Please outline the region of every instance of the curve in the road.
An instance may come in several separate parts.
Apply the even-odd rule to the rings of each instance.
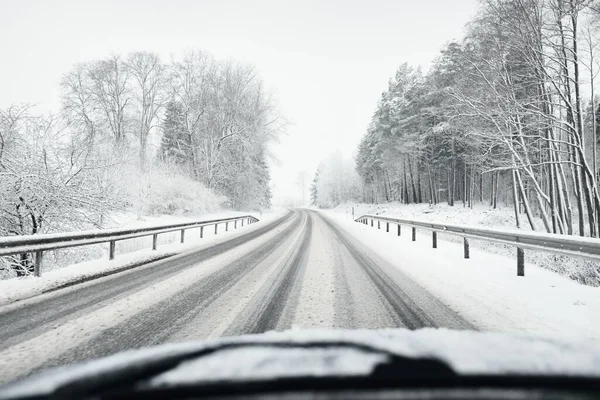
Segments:
[[[204,249],[189,252],[167,259],[154,262],[140,269],[135,269],[94,282],[88,282],[84,286],[74,287],[55,292],[42,301],[29,303],[24,307],[16,307],[4,312],[0,311],[0,350],[8,347],[14,343],[13,338],[19,337],[19,341],[41,333],[45,330],[52,329],[50,323],[55,324],[69,318],[83,310],[90,312],[99,307],[106,301],[113,301],[120,297],[180,272],[195,265],[199,262],[206,260],[231,250],[261,236],[289,220],[295,213],[289,212],[285,216],[258,229]]]
[[[0,354],[14,361],[23,357],[21,352],[40,351],[40,356],[28,361],[9,377],[21,376],[44,368],[103,356],[124,350],[174,341],[215,336],[254,333],[291,328],[294,323],[302,325],[310,320],[342,328],[402,327],[413,329],[424,327],[440,327],[474,329],[472,325],[390,263],[368,248],[339,224],[312,209],[291,212],[264,227],[201,250],[188,253],[107,278],[58,291],[43,302],[28,302],[21,307],[0,314]],[[47,336],[55,346],[51,352],[43,352]],[[82,321],[89,321],[92,325],[82,334]],[[49,330],[60,325],[67,320],[66,329]],[[66,331],[75,342],[63,342]],[[332,311],[322,312],[322,306]]]
[[[100,334],[89,341],[63,354],[59,358],[50,360],[44,367],[63,364],[111,354],[127,349],[143,347],[163,343],[171,336],[199,314],[217,298],[230,289],[245,277],[274,251],[300,226],[301,218],[299,212],[294,212],[295,221],[276,236],[232,263],[210,274],[191,287],[178,293],[175,297],[158,302],[150,308],[111,328],[103,330]]]

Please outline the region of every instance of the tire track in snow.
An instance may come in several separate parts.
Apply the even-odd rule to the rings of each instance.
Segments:
[[[199,263],[229,251],[259,237],[286,222],[293,216],[294,212],[290,212],[281,218],[263,227],[221,243],[196,251],[187,253],[160,261],[152,262],[147,266],[113,275],[109,277],[75,286],[54,292],[50,295],[43,295],[45,300],[37,302],[34,298],[22,307],[18,303],[8,306],[8,311],[0,312],[0,351],[14,344],[42,334],[60,324],[85,313],[89,313],[103,306],[105,302],[113,301],[135,291],[188,269]]]
[[[432,317],[397,283],[373,260],[357,248],[348,237],[339,230],[331,221],[319,215],[320,218],[325,222],[340,241],[346,248],[350,254],[363,269],[370,280],[377,288],[383,298],[391,309],[401,325],[411,329],[415,329],[425,327],[434,327],[445,326],[445,324],[441,323]],[[458,316],[422,288],[420,296],[426,296],[429,303],[434,303],[437,309],[447,315],[452,315],[453,324],[457,325],[463,328],[474,329],[472,325]]]
[[[244,278],[266,258],[297,229],[300,222],[299,214],[294,212],[296,220],[282,232],[249,253],[244,254],[241,258],[201,279],[193,286],[168,299],[162,300],[150,308],[143,311],[113,327],[104,330],[89,341],[63,354],[59,357],[48,361],[44,368],[52,366],[104,356],[128,349],[159,344],[166,342],[168,338],[207,308],[216,299]]]
[[[250,303],[246,306],[241,314],[242,318],[225,331],[225,336],[250,333],[261,333],[278,328],[282,329],[290,328],[296,306],[297,306],[300,293],[300,284],[304,275],[312,231],[312,217],[306,211],[302,210],[305,221],[302,237],[299,245],[294,248],[278,270],[273,281],[267,282]]]

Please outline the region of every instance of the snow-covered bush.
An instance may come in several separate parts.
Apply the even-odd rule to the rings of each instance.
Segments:
[[[226,200],[226,198],[215,194],[201,183],[186,176],[176,165],[167,163],[157,163],[144,172],[131,168],[126,183],[129,187],[128,195],[130,202],[135,208],[139,218],[145,215],[158,215],[167,214],[171,215],[196,214],[218,210]]]

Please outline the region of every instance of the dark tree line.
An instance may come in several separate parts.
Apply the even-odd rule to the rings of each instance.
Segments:
[[[441,52],[426,75],[405,63],[400,67],[379,100],[370,125],[358,148],[356,159],[357,170],[364,185],[363,200],[367,202],[441,203],[471,207],[476,202],[485,202],[495,208],[501,202],[514,206],[517,225],[526,224],[535,229],[558,233],[598,236],[600,204],[596,150],[600,118],[600,110],[594,91],[598,70],[598,15],[591,2],[576,0],[482,0],[476,18],[468,24],[466,37],[462,41],[449,43]]]

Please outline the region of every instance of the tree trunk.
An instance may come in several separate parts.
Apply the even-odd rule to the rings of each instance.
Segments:
[[[430,195],[430,204],[437,204],[434,193],[434,190],[433,181],[431,167],[429,170],[428,179]]]
[[[470,184],[469,197],[469,208],[473,209],[473,204],[474,184],[474,179],[473,172],[474,166],[472,165],[470,170],[469,179]]]
[[[515,221],[517,228],[521,228],[520,218],[518,210],[518,196],[516,179],[515,175],[515,171],[513,168],[511,172],[512,180],[513,205],[515,216]],[[513,163],[514,165],[514,161],[513,159]]]
[[[573,146],[573,167],[572,165],[574,180],[574,186],[578,212],[578,225],[579,235],[583,237],[585,233],[584,222],[583,197],[584,196],[581,183],[581,172],[579,155]]]
[[[417,193],[414,176],[412,168],[412,164],[411,161],[409,156],[407,161],[411,183],[412,190],[413,202],[416,203],[418,202],[418,198]]]
[[[417,166],[417,189],[418,199],[418,203],[422,203],[423,201],[421,183],[421,172],[420,163],[418,163]]]
[[[499,181],[501,176],[500,175],[498,170],[496,173],[496,180],[494,194],[494,201],[493,208],[495,209],[497,208],[497,204],[499,189]]]
[[[451,178],[452,174],[451,172],[451,168],[448,168],[447,171],[447,202],[449,206],[453,206],[453,196],[452,191]]]
[[[403,183],[404,189],[404,203],[407,204],[409,203],[409,196],[408,187],[406,165],[406,160],[403,160],[403,171],[404,185]]]
[[[551,157],[549,160],[550,162],[546,167],[548,171],[547,175],[548,183],[547,181],[550,203],[550,207],[552,226],[553,233],[557,233],[558,229],[557,222],[557,213],[555,201],[554,180],[552,161]]]
[[[529,202],[528,198],[524,189],[522,181],[519,170],[515,170],[514,172],[520,195],[521,201],[525,210],[526,215],[531,228],[533,231],[537,230]]]
[[[467,204],[467,165],[465,161],[463,164],[464,169],[463,174],[463,191],[462,189],[463,194],[463,198],[462,200],[463,204],[463,208],[465,208]]]
[[[483,172],[480,172],[479,175],[479,190],[480,188],[479,195],[479,200],[482,204],[483,202]]]
[[[495,172],[493,172],[491,173],[490,192],[490,207],[492,207],[494,203],[494,197],[495,179]]]
[[[453,143],[453,147],[452,172],[452,182],[451,180],[452,188],[452,206],[454,206],[456,197],[456,161],[454,158],[454,141]]]

